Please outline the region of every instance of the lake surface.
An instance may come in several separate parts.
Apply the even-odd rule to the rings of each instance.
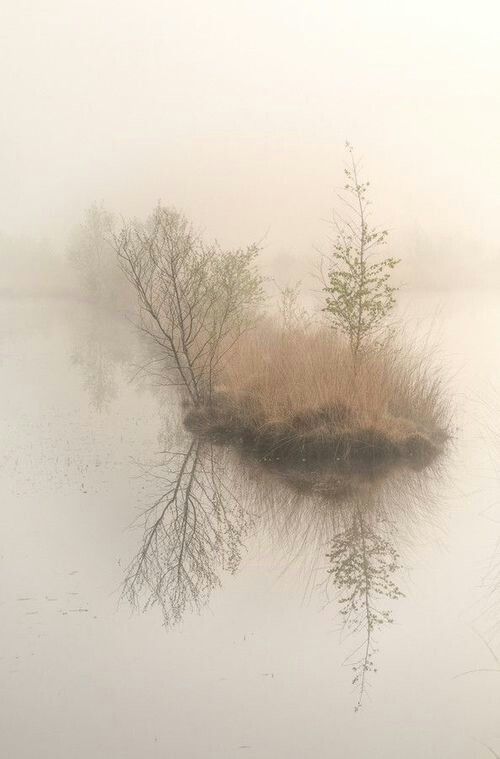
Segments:
[[[433,470],[397,472],[348,483],[345,501],[335,508],[321,495],[262,470],[242,465],[222,449],[197,443],[180,430],[178,408],[172,396],[136,379],[137,338],[127,325],[66,300],[7,300],[0,302],[1,429],[0,468],[1,561],[2,581],[0,755],[9,759],[171,759],[196,759],[252,756],[260,759],[403,758],[469,759],[500,754],[500,543],[500,298],[497,294],[457,293],[407,297],[405,312],[411,328],[424,334],[431,326],[452,395],[455,439],[447,455]],[[364,593],[369,575],[371,599]]]

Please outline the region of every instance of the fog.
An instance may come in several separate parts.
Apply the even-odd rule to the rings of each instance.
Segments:
[[[119,216],[145,216],[158,201],[179,207],[211,237],[230,247],[264,239],[263,262],[267,273],[283,280],[304,277],[314,264],[317,248],[325,245],[326,227],[342,177],[345,139],[354,145],[372,184],[373,217],[390,230],[390,249],[403,259],[400,276],[412,288],[440,288],[495,285],[500,271],[497,227],[500,106],[499,8],[497,2],[410,2],[294,2],[253,0],[173,3],[167,0],[70,3],[59,0],[4,0],[0,9],[2,118],[0,122],[0,254],[7,279],[35,288],[55,279],[48,263],[40,274],[31,264],[44,258],[61,261],[71,231],[89,205],[97,201]],[[64,289],[63,266],[55,277]]]
[[[309,759],[424,759],[481,759],[500,755],[500,351],[494,348],[500,327],[500,195],[500,6],[498,0],[147,0],[0,0],[0,430],[1,573],[0,759]],[[313,276],[329,248],[323,286]],[[334,208],[345,210],[336,232],[329,226]]]

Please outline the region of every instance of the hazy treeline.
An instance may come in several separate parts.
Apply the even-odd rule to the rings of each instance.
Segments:
[[[64,256],[53,251],[49,242],[28,237],[18,238],[0,233],[0,265],[2,273],[0,281],[0,296],[5,296],[28,295],[26,296],[73,294],[76,298],[78,290]]]
[[[400,275],[409,288],[496,287],[500,281],[499,246],[495,220],[498,214],[499,119],[500,115],[497,3],[456,3],[344,2],[331,3],[152,3],[145,14],[137,3],[122,2],[118,18],[113,4],[101,4],[97,19],[93,4],[57,3],[51,13],[43,3],[3,3],[3,75],[2,165],[0,231],[9,236],[27,235],[35,240],[33,258],[41,235],[49,240],[47,252],[63,260],[66,241],[91,202],[102,200],[112,214],[143,218],[159,198],[167,206],[174,205],[227,248],[266,237],[262,259],[270,276],[303,279],[326,232],[323,223],[335,201],[345,137],[364,150],[367,174],[377,178],[376,205],[391,237],[389,255],[403,258]],[[16,275],[12,280],[18,290],[25,289],[25,278]],[[12,269],[17,253],[10,246],[7,262]],[[41,290],[47,288],[47,277],[39,276]]]
[[[453,230],[446,236],[436,236],[422,226],[411,230],[391,230],[391,237],[388,252],[402,258],[397,278],[409,290],[448,291],[462,289],[497,289],[500,285],[500,254],[496,248],[480,242],[472,236],[466,240]],[[80,221],[67,228],[65,234],[39,239],[27,226],[25,237],[14,236],[0,230],[0,264],[2,272],[0,294],[11,296],[19,295],[40,296],[64,295],[80,299],[89,296],[89,289],[85,296],[81,287],[86,277],[78,269],[73,252],[91,213],[97,208],[112,219],[120,218],[102,206],[91,206],[83,215]],[[315,248],[325,248],[329,230],[325,223],[318,219],[316,236],[312,237],[309,248],[299,253],[276,240],[272,234],[264,235],[263,248],[260,257],[264,274],[284,287],[293,285],[298,279],[315,286],[311,274],[317,254]]]

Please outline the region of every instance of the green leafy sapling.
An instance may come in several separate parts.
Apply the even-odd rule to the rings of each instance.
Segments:
[[[395,293],[398,288],[392,285],[390,281],[392,271],[400,261],[396,257],[379,258],[379,248],[387,243],[388,231],[370,225],[368,190],[371,183],[361,181],[359,174],[359,164],[355,159],[352,145],[347,142],[348,164],[344,170],[346,179],[343,194],[339,196],[343,207],[342,213],[335,212],[332,224],[336,234],[330,256],[324,291],[326,295],[326,305],[324,309],[333,327],[347,336],[355,362],[368,341],[377,338],[386,326],[387,318],[395,304]]]

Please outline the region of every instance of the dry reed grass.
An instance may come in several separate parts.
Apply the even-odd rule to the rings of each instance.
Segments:
[[[186,426],[195,431],[230,439],[256,451],[258,455],[284,461],[299,460],[400,458],[427,461],[441,450],[447,437],[448,415],[441,388],[440,378],[430,367],[428,356],[388,341],[365,352],[354,365],[348,345],[325,325],[306,330],[278,328],[269,320],[240,340],[231,353],[221,374],[218,388],[210,403],[190,410],[185,417]]]

